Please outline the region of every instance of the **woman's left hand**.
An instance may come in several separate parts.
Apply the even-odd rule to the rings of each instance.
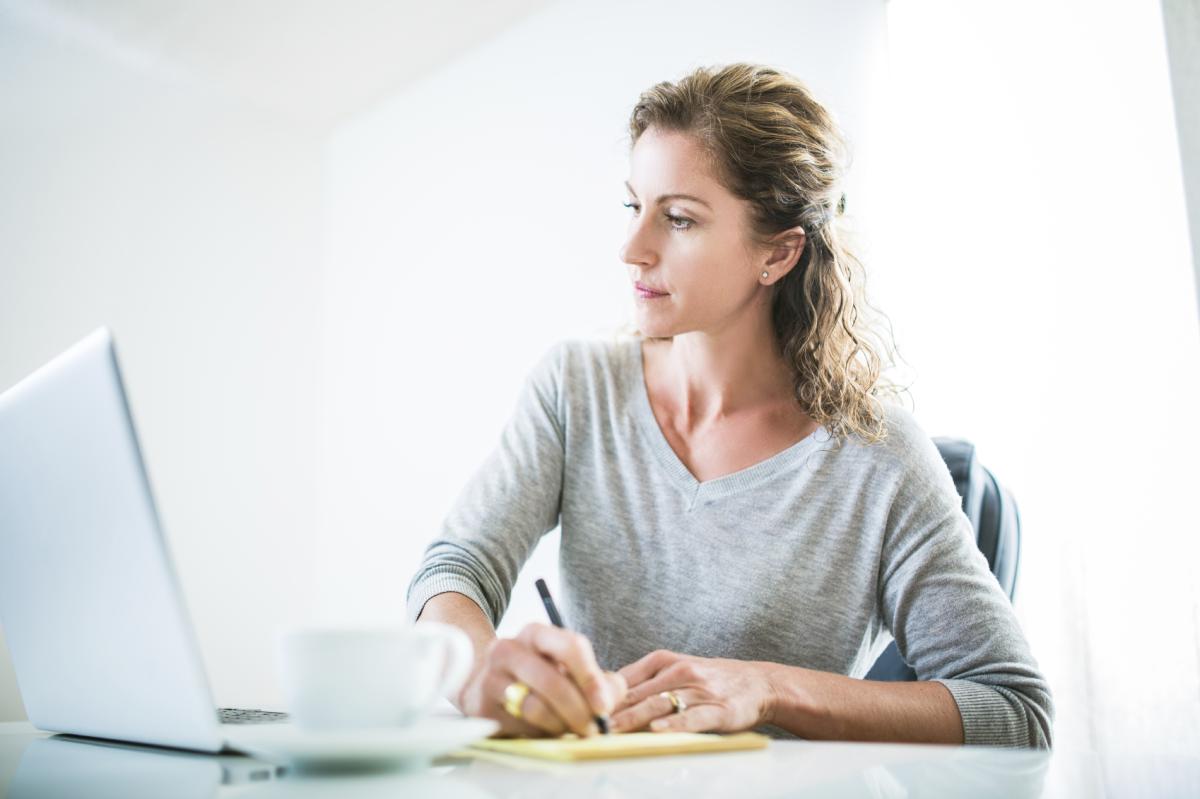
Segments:
[[[658,649],[618,671],[630,686],[624,700],[619,702],[611,717],[613,732],[629,732],[648,728],[654,731],[736,732],[769,722],[772,715],[774,694],[767,670],[770,663],[696,657]],[[687,708],[678,714],[669,698],[660,694],[672,691]]]

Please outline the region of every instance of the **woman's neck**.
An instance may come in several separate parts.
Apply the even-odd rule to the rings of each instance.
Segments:
[[[687,428],[701,427],[747,412],[757,412],[794,403],[793,383],[790,371],[781,356],[772,330],[760,328],[743,330],[729,329],[717,334],[699,331],[679,335],[659,343],[658,388],[681,423]]]

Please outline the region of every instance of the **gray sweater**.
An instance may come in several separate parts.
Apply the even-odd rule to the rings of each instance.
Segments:
[[[698,483],[670,446],[655,420],[646,389],[639,340],[563,341],[550,349],[528,376],[518,404],[496,447],[462,490],[408,589],[408,619],[413,621],[431,596],[453,590],[474,600],[495,625],[503,615],[519,571],[542,535],[561,525],[559,601],[567,626],[591,639],[601,668],[614,671],[658,648],[699,656],[768,661],[862,678],[891,639],[921,680],[939,680],[951,691],[961,713],[967,744],[1048,747],[1053,716],[1052,698],[1010,605],[977,545],[951,478],[934,444],[903,408],[887,406],[888,439],[869,446],[852,437],[837,445],[824,428],[766,460],[732,474]],[[766,725],[760,730],[780,739],[795,735]]]

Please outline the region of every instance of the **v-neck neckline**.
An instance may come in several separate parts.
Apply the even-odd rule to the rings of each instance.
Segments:
[[[650,401],[641,338],[636,338],[631,342],[632,356],[629,360],[633,368],[632,382],[634,397],[634,411],[638,425],[646,441],[672,480],[689,498],[689,510],[706,501],[729,495],[762,481],[790,467],[806,456],[821,440],[829,440],[824,426],[818,426],[812,433],[781,451],[761,461],[737,471],[701,482],[691,472],[672,447],[656,418]]]

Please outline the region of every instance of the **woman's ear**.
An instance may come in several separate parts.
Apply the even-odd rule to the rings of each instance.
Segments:
[[[797,265],[807,241],[806,233],[802,227],[798,226],[774,235],[769,258],[762,265],[761,271],[766,272],[769,276],[762,279],[767,282],[772,283],[777,282]]]

